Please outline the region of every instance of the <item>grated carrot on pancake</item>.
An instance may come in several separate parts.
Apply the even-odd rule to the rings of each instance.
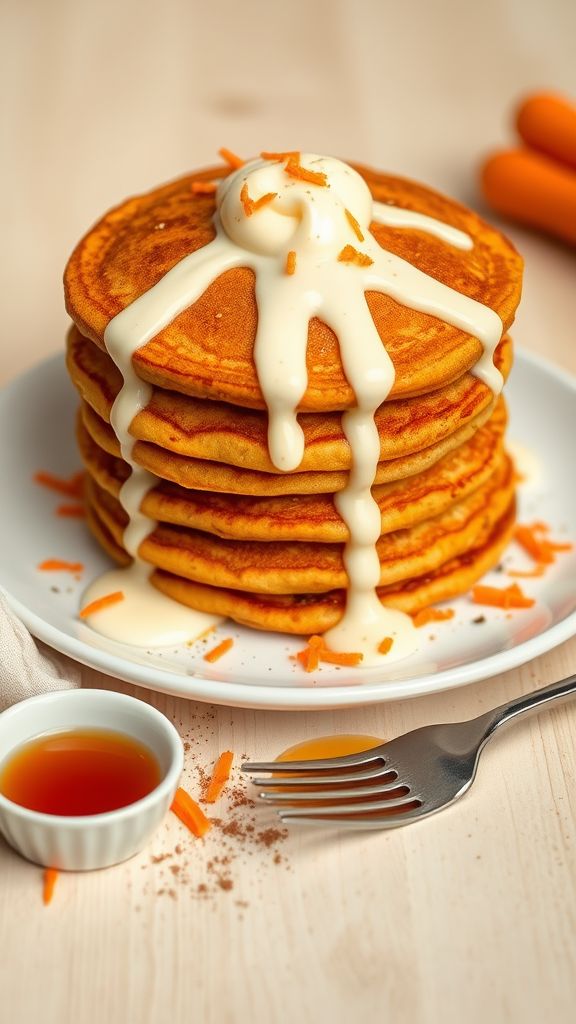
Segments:
[[[294,275],[296,268],[296,253],[293,249],[287,253],[285,269],[288,275]]]
[[[385,655],[389,652],[393,645],[393,638],[389,637],[385,637],[381,642],[378,647],[378,653]]]
[[[82,497],[83,491],[84,471],[80,471],[74,474],[68,479],[61,478],[49,472],[43,471],[39,471],[34,474],[33,479],[36,483],[47,488],[69,497]]]
[[[346,217],[354,232],[357,238],[360,242],[364,241],[364,236],[361,230],[360,226],[358,222],[351,212],[347,209],[345,209],[345,213]]]
[[[508,587],[503,589],[491,586],[479,585],[473,587],[471,598],[473,603],[506,609],[521,608],[531,608],[535,603],[534,599],[525,596],[520,588],[516,583]]]
[[[91,602],[79,611],[79,617],[83,619],[105,608],[120,602],[125,598],[123,591],[116,591],[95,600]]]
[[[63,504],[56,507],[56,515],[61,517],[78,518],[84,518],[86,514],[84,506],[79,504]]]
[[[272,152],[264,151],[260,153],[261,158],[266,160],[273,161],[294,160],[298,162],[300,158],[300,151]]]
[[[219,757],[214,768],[212,776],[209,784],[204,795],[203,802],[208,803],[214,803],[219,797],[227,781],[229,780],[234,756],[233,752],[229,751],[225,751]]]
[[[234,641],[232,638],[227,638],[211,650],[204,654],[203,659],[212,663],[218,660],[232,648]]]
[[[227,164],[234,169],[238,169],[244,165],[245,161],[230,150],[224,147],[218,150],[218,153]]]
[[[214,182],[193,181],[191,185],[191,190],[194,195],[213,195],[217,190],[218,184]]]
[[[453,618],[455,613],[453,609],[440,609],[432,607],[422,609],[413,615],[412,620],[415,627],[419,628],[433,622],[445,621]]]
[[[182,822],[197,838],[202,838],[213,825],[199,806],[181,786],[176,791],[175,796],[170,808]]]
[[[351,245],[346,245],[341,251],[338,256],[338,262],[352,263],[361,266],[369,266],[373,264],[372,258],[367,255],[360,252]]]
[[[84,571],[84,565],[80,562],[70,562],[58,559],[47,559],[38,565],[38,569],[42,571],[65,571],[74,573],[78,573]]]
[[[323,172],[316,172],[301,166],[299,162],[293,158],[289,158],[285,167],[285,171],[289,176],[320,186],[327,187],[327,175]]]

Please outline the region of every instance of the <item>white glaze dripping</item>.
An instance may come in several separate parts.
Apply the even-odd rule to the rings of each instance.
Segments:
[[[135,557],[142,539],[155,525],[139,512],[142,497],[157,479],[134,465],[129,425],[151,393],[133,372],[131,355],[197,299],[216,277],[233,267],[245,266],[255,271],[258,324],[254,352],[259,383],[269,414],[268,442],[271,460],[280,471],[296,470],[302,459],[305,444],[296,411],[307,388],[306,350],[309,319],[318,315],[338,336],[344,371],[356,397],[356,408],[343,415],[343,428],[352,450],[352,467],[347,487],[335,500],[351,536],[343,554],[349,581],[347,606],[342,621],[327,634],[334,649],[361,650],[366,665],[379,659],[375,648],[386,635],[395,638],[392,650],[385,658],[387,663],[415,649],[414,629],[409,617],[381,606],[375,590],[381,574],[376,545],[380,531],[380,513],[371,493],[381,449],[373,413],[387,398],[394,382],[394,369],[364,300],[366,290],[381,291],[405,305],[443,320],[480,340],[484,352],[474,371],[497,395],[503,381],[491,358],[502,333],[502,322],[492,310],[433,279],[397,256],[381,248],[369,230],[372,219],[394,226],[422,230],[464,250],[471,247],[471,239],[460,231],[424,215],[374,202],[362,176],[338,160],[304,153],[301,165],[327,175],[327,188],[289,176],[282,161],[253,160],[223,180],[217,191],[216,237],[208,246],[189,255],[110,323],[105,334],[106,346],[123,374],[124,385],[112,413],[124,457],[135,471],[119,497],[131,519],[124,542]],[[338,253],[350,243],[373,260],[369,267],[339,262]],[[274,200],[247,217],[240,194],[245,185],[252,200],[273,192]],[[286,254],[292,249],[296,255],[296,273],[285,273]],[[359,242],[347,216],[348,210],[358,223],[364,240]]]

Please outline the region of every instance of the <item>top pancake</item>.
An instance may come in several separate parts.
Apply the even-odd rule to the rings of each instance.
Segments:
[[[222,177],[226,169],[218,168],[194,174],[122,203],[93,227],[74,250],[65,272],[66,307],[81,333],[104,349],[104,330],[111,319],[159,281],[176,263],[213,240],[214,197],[193,195],[190,184],[195,180],[211,180]],[[254,274],[246,267],[220,274],[199,299],[136,353],[132,360],[139,377],[155,385],[199,398],[217,399],[254,409],[265,409],[252,355],[258,315],[254,291]],[[380,245],[446,285],[492,308],[502,319],[505,332],[512,323],[520,295],[522,261],[512,246],[502,235],[465,207],[413,182],[357,167],[377,200],[426,214],[469,234],[475,244],[470,251],[459,250],[419,230],[390,228],[372,222],[371,230]],[[474,366],[483,351],[479,341],[438,319],[403,306],[382,293],[368,292],[366,297],[374,322],[395,366],[396,380],[390,396],[398,398],[424,394],[457,380]],[[308,386],[299,408],[303,411],[338,411],[355,405],[354,395],[343,373],[336,335],[316,317],[309,324],[307,356]]]

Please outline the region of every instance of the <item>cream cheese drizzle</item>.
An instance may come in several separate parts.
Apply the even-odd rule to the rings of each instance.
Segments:
[[[317,315],[337,334],[344,372],[356,398],[356,407],[342,415],[343,430],[351,448],[351,469],[347,487],[335,497],[336,506],[350,533],[343,555],[349,582],[346,608],[341,622],[326,634],[333,649],[362,651],[364,665],[406,656],[417,647],[411,618],[381,605],[375,589],[383,580],[376,546],[380,533],[380,513],[371,493],[380,455],[380,441],[373,414],[387,398],[394,384],[394,368],[367,306],[365,291],[381,291],[402,304],[442,320],[479,339],[484,352],[473,371],[498,395],[503,382],[492,356],[502,334],[502,322],[494,311],[432,278],[379,245],[369,229],[372,220],[398,228],[422,230],[457,248],[470,249],[473,241],[466,234],[428,216],[373,201],[367,185],[358,173],[339,160],[303,153],[300,165],[326,175],[326,187],[289,176],[282,161],[253,160],[223,180],[217,190],[216,236],[210,244],[184,258],[155,285],[112,320],[105,333],[105,343],[125,381],[112,410],[112,424],[132,473],[119,495],[130,520],[123,543],[134,558],[134,573],[147,573],[139,559],[138,547],[155,524],[140,512],[141,500],[158,479],[133,463],[130,423],[150,398],[151,389],[137,377],[132,366],[132,355],[202,295],[216,277],[235,266],[254,270],[258,320],[253,356],[269,419],[268,440],[270,459],[280,471],[296,470],[304,455],[304,437],[296,412],[308,385],[306,357],[309,319]],[[371,259],[369,267],[341,261],[337,256],[349,244]],[[253,201],[271,192],[274,198],[248,216],[241,192],[245,188]],[[395,641],[387,656],[377,654],[378,643],[388,635]],[[286,274],[287,251],[296,253],[296,273]],[[348,213],[356,219],[364,240],[357,240]]]

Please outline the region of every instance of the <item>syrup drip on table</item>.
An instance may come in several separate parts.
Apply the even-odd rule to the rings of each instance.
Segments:
[[[473,371],[498,395],[503,383],[492,356],[502,334],[502,323],[496,312],[425,274],[405,260],[382,248],[369,230],[372,220],[401,229],[418,229],[464,251],[472,247],[472,239],[458,229],[417,212],[374,202],[366,182],[351,167],[333,158],[304,153],[299,161],[307,171],[303,178],[293,175],[285,158],[252,160],[221,181],[216,191],[215,238],[208,245],[184,258],[150,289],[110,321],[105,333],[105,344],[125,381],[112,409],[112,422],[132,475],[120,491],[120,500],[130,519],[123,540],[135,563],[126,572],[146,586],[150,570],[139,560],[139,545],[155,524],[140,512],[142,498],[159,480],[134,463],[130,423],[147,403],[152,389],[134,373],[131,356],[197,300],[217,277],[235,266],[254,270],[258,318],[254,355],[259,383],[269,413],[268,446],[271,460],[279,471],[291,472],[301,464],[305,439],[296,414],[307,387],[306,351],[309,320],[317,315],[337,334],[344,373],[356,397],[356,407],[343,415],[343,428],[352,452],[349,485],[334,498],[350,536],[343,555],[349,582],[345,612],[340,622],[325,635],[331,649],[361,652],[363,665],[388,664],[417,650],[416,634],[410,617],[380,604],[376,588],[383,581],[376,546],[380,533],[380,514],[371,492],[380,455],[380,441],[373,415],[394,386],[395,370],[366,304],[365,291],[378,291],[411,308],[443,320],[480,340],[484,352]],[[155,645],[154,618],[150,615],[143,644]],[[204,615],[196,624],[196,635],[204,632],[215,620]],[[377,653],[385,637],[394,639],[389,654]],[[100,620],[95,615],[93,625],[105,632]],[[129,605],[124,603],[123,616],[132,616]]]
[[[161,780],[160,767],[154,755],[145,745],[125,734],[109,730],[88,729],[46,734],[24,744],[11,754],[0,768],[0,793],[15,803],[32,810],[53,815],[84,816],[108,812],[131,804],[149,794]]]

